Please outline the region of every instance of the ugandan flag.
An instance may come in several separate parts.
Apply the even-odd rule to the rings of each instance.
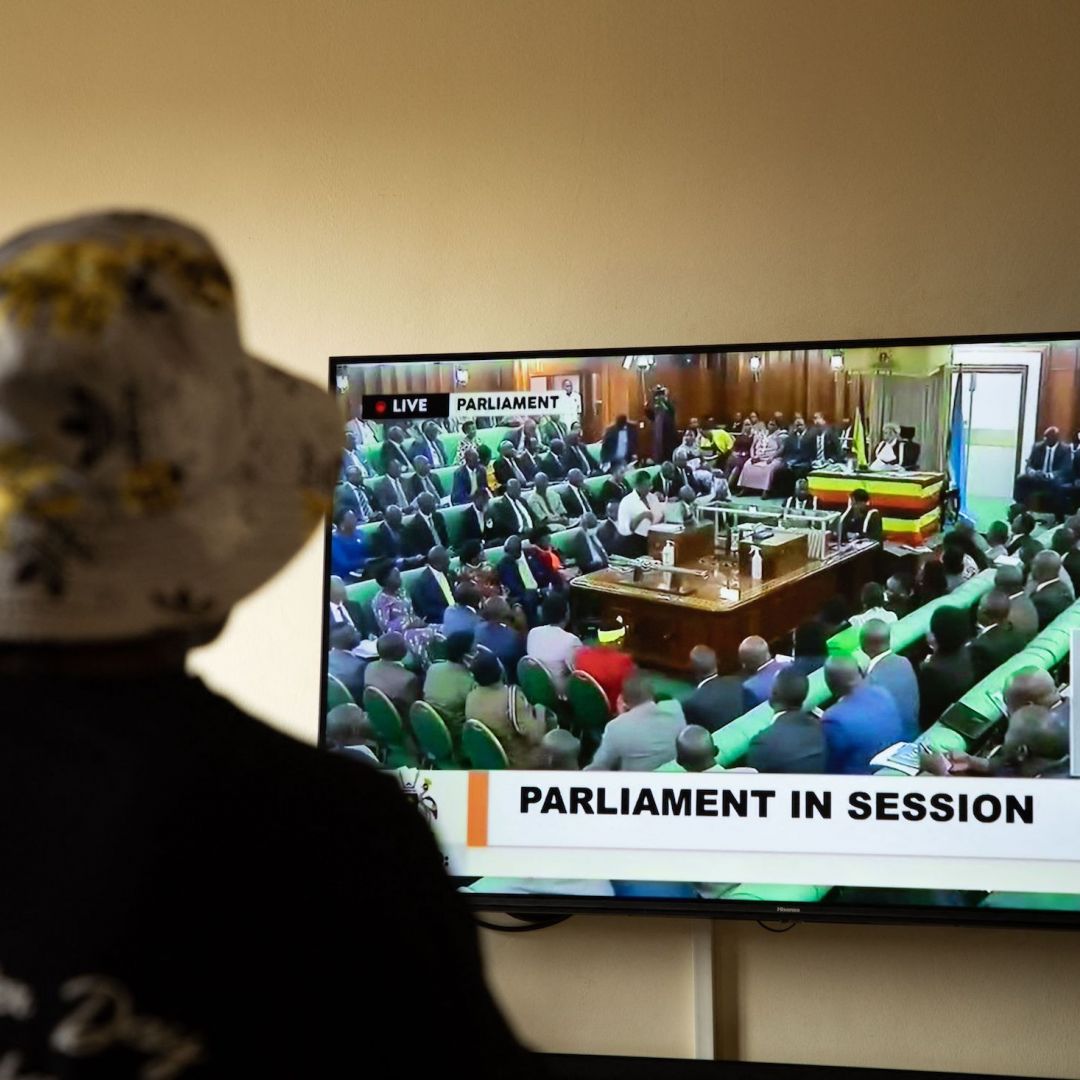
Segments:
[[[859,469],[867,468],[868,462],[866,433],[864,423],[864,414],[862,389],[860,386],[859,399],[856,407],[852,431],[852,452],[856,460],[856,464]]]

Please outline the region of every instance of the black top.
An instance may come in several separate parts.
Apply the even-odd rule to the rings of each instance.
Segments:
[[[391,1076],[424,1062],[472,1077],[531,1075],[531,1066],[501,1019],[483,982],[474,930],[447,878],[429,829],[392,781],[363,764],[301,744],[244,714],[196,680],[179,675],[104,683],[59,679],[4,680],[5,721],[0,730],[0,861],[5,869],[0,897],[0,1060],[14,1065],[15,1074],[118,1080],[154,1075],[181,1078]]]
[[[938,720],[945,710],[974,686],[976,679],[971,650],[965,647],[952,654],[931,654],[918,669],[918,676],[920,699],[920,729],[925,730]]]
[[[683,710],[687,723],[700,725],[711,732],[718,731],[743,713],[743,677],[736,675],[715,676],[703,682],[682,702]]]
[[[826,771],[827,748],[820,718],[800,709],[779,714],[772,723],[753,739],[747,753],[746,764],[760,772],[775,773],[822,773]]]

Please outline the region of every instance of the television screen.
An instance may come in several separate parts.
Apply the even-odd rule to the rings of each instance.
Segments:
[[[394,775],[434,831],[450,874],[476,907],[514,911],[646,910],[773,918],[881,918],[1070,924],[1080,910],[1080,791],[1073,779],[1069,651],[1080,623],[1080,403],[1055,389],[1055,371],[1076,369],[1080,339],[1039,336],[518,354],[333,357],[330,377],[341,411],[342,462],[327,539],[322,746]]]

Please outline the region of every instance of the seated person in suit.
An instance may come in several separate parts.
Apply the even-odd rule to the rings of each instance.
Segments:
[[[373,687],[383,692],[396,707],[403,722],[407,722],[408,712],[412,704],[420,698],[420,681],[418,676],[403,665],[408,652],[408,646],[405,637],[400,632],[386,632],[378,638],[376,644],[378,659],[367,664],[364,676],[364,688]]]
[[[497,535],[503,536],[520,535],[527,535],[535,528],[536,522],[522,496],[520,482],[516,479],[511,479],[507,483],[503,494],[492,502],[490,509],[490,517]]]
[[[827,425],[823,416],[819,413],[815,418],[815,422],[809,433],[811,444],[811,463],[813,468],[821,468],[842,460],[843,456],[839,441],[834,431]]]
[[[1030,595],[1038,616],[1040,630],[1045,629],[1053,620],[1070,606],[1074,598],[1071,587],[1071,582],[1067,583],[1061,580],[1061,558],[1055,551],[1045,550],[1037,554],[1031,564],[1031,578]]]
[[[374,538],[375,554],[382,565],[390,563],[404,569],[416,566],[423,562],[423,558],[413,546],[411,531],[404,528],[401,507],[391,504],[386,511],[384,519],[379,525]]]
[[[717,748],[708,730],[696,724],[687,724],[676,736],[676,762],[685,772],[708,772],[716,769]]]
[[[415,552],[424,552],[434,545],[447,547],[449,543],[447,528],[441,512],[436,508],[436,500],[430,493],[424,492],[417,499],[416,510],[407,529],[411,550]]]
[[[826,772],[827,747],[820,716],[804,707],[809,688],[806,675],[788,667],[779,673],[770,691],[769,704],[773,711],[772,723],[752,739],[746,757],[746,764],[762,773],[818,774]]]
[[[331,752],[378,767],[380,763],[378,740],[368,718],[361,708],[356,703],[345,703],[336,706],[327,713],[325,729],[326,749]]]
[[[882,537],[881,514],[871,506],[869,493],[863,487],[853,490],[849,505],[842,515],[838,524],[839,540],[843,543],[864,539],[880,541]]]
[[[1024,570],[1018,566],[1007,564],[998,568],[994,577],[995,588],[1004,591],[1010,600],[1009,623],[1023,639],[1025,645],[1038,633],[1039,627],[1038,612],[1024,588]]]
[[[879,686],[890,694],[899,712],[905,738],[911,740],[917,736],[919,729],[920,701],[918,678],[910,660],[891,651],[891,633],[889,625],[880,619],[871,619],[863,624],[860,633],[860,648],[869,660],[865,672],[866,683],[871,686]]]
[[[473,646],[473,632],[447,633],[445,649],[446,659],[432,664],[427,670],[423,685],[423,700],[435,708],[447,725],[455,746],[459,746],[461,730],[465,719],[466,702],[469,694],[476,684],[468,665],[468,656]]]
[[[601,463],[614,473],[616,467],[624,467],[637,458],[637,429],[635,425],[630,424],[626,415],[620,414],[615,418],[615,422],[605,430],[601,443],[600,454]]]
[[[888,623],[897,622],[897,615],[886,607],[884,588],[879,583],[870,581],[866,583],[860,592],[860,612],[851,616],[849,620],[850,625],[858,627],[871,620],[878,620]]]
[[[536,522],[553,529],[566,528],[569,523],[569,517],[560,495],[552,487],[545,472],[536,472],[534,479],[535,489],[525,496],[525,500]]]
[[[626,477],[627,471],[626,465],[621,463],[613,466],[610,476],[605,481],[602,487],[599,500],[599,505],[605,505],[609,502],[619,500],[630,493],[631,487]]]
[[[898,571],[886,579],[886,592],[885,605],[899,620],[914,611],[917,605],[913,580],[909,573]]]
[[[537,435],[525,435],[524,444],[519,450],[517,456],[517,462],[525,476],[528,483],[533,483],[536,475],[540,470],[538,462],[543,452],[543,448]]]
[[[340,625],[349,625],[363,637],[367,622],[360,604],[348,599],[345,583],[340,577],[334,575],[329,578],[329,623],[331,631]]]
[[[1001,665],[1023,649],[1028,639],[1013,627],[1010,621],[1011,601],[1009,596],[1003,589],[995,588],[983,596],[978,606],[976,635],[969,644],[976,683],[980,681]]]
[[[1008,554],[1007,547],[1009,539],[1009,527],[1006,522],[998,520],[991,523],[985,534],[985,539],[987,546],[985,554],[988,564],[992,565],[999,558]]]
[[[1059,428],[1049,427],[1045,430],[1043,439],[1034,445],[1028,459],[1025,470],[1014,482],[1013,501],[1028,507],[1037,495],[1045,495],[1048,502],[1047,508],[1062,519],[1066,510],[1065,503],[1072,479],[1072,452],[1070,446],[1060,440]]]
[[[470,447],[465,451],[463,463],[455,470],[452,480],[451,501],[453,505],[461,505],[469,501],[479,489],[488,490],[487,477],[486,471],[481,464],[476,449]]]
[[[362,480],[359,470],[351,467],[347,472],[345,480],[336,487],[334,494],[334,505],[344,507],[352,510],[360,524],[373,520],[378,520],[381,516],[381,511],[377,511],[373,508],[367,492],[362,485]]]
[[[697,684],[691,695],[683,700],[682,705],[687,722],[701,727],[711,733],[719,730],[743,713],[742,677],[735,675],[719,676],[717,658],[714,650],[704,645],[696,645],[689,654],[691,673]]]
[[[356,435],[353,430],[345,429],[345,448],[343,452],[342,469],[342,476],[346,476],[350,469],[354,468],[359,472],[361,479],[371,477],[373,473],[367,462],[366,455],[357,448],[356,441]]]
[[[361,702],[365,683],[365,669],[368,663],[362,658],[354,655],[352,651],[362,640],[355,627],[344,623],[340,623],[331,629],[329,637],[330,647],[328,658],[328,672],[342,683],[349,692],[355,702]]]
[[[910,468],[914,457],[909,443],[902,439],[899,425],[888,421],[883,426],[881,439],[876,446],[868,467],[870,471],[884,471]]]
[[[526,651],[525,637],[514,624],[514,614],[509,603],[500,596],[486,599],[481,607],[481,621],[474,631],[474,644],[477,651],[486,650],[500,661],[505,672],[507,681],[513,683],[517,680],[517,664]],[[478,716],[473,718],[484,719]]]
[[[680,490],[688,483],[685,471],[678,468],[674,461],[667,461],[662,463],[660,471],[655,477],[652,484],[652,490],[664,501],[678,500]]]
[[[595,535],[603,546],[605,551],[609,556],[613,554],[623,554],[617,525],[619,509],[622,501],[609,501],[605,507],[605,519],[600,524]]]
[[[469,719],[474,719],[484,724],[499,742],[506,754],[511,769],[533,769],[541,767],[543,760],[541,745],[548,728],[545,712],[541,706],[532,707],[521,690],[505,677],[509,672],[491,652],[478,651],[470,666],[475,683],[466,700],[465,709]]]
[[[781,491],[791,490],[797,480],[807,475],[811,471],[816,447],[815,439],[806,431],[805,422],[802,418],[796,418],[791,425],[781,451],[782,468],[774,478],[773,487]]]
[[[520,604],[525,612],[530,626],[535,624],[542,593],[553,588],[560,591],[566,584],[542,562],[531,549],[524,549],[519,535],[511,535],[503,544],[504,554],[498,565],[499,581],[511,602]]]
[[[459,570],[459,578],[453,592],[454,602],[444,610],[442,619],[443,633],[447,638],[454,634],[460,634],[468,637],[471,648],[473,634],[480,621],[479,609],[485,597],[472,579],[465,576],[465,563]]]
[[[333,530],[331,536],[330,564],[333,573],[345,580],[354,580],[353,575],[358,575],[368,562],[369,553],[362,534],[358,531],[356,514],[344,505],[335,507],[333,514]]]
[[[432,546],[427,555],[427,565],[419,574],[413,586],[412,593],[413,605],[417,614],[431,625],[443,623],[444,613],[454,602],[453,588],[455,580],[450,570],[450,555],[444,546]]]
[[[567,484],[562,495],[562,501],[568,515],[570,525],[576,525],[583,515],[592,511],[592,507],[583,472],[577,468],[571,468],[567,475]]]
[[[517,461],[517,456],[512,442],[505,440],[500,445],[498,458],[494,463],[494,472],[497,486],[496,490],[500,493],[504,492],[508,481],[515,478],[521,487],[527,486],[527,480]]]
[[[644,675],[634,672],[625,679],[616,705],[617,715],[605,726],[600,745],[586,770],[611,771],[653,771],[676,757],[676,740],[686,723],[681,711],[663,709],[655,703],[652,687]]]
[[[581,434],[577,431],[571,431],[566,438],[563,454],[563,466],[566,473],[575,468],[590,476],[599,472],[599,467],[583,443]]]
[[[381,463],[383,472],[388,474],[390,462],[396,461],[403,472],[410,469],[412,456],[408,451],[405,445],[405,436],[401,427],[395,426],[388,429],[386,439],[383,443],[381,453]]]
[[[941,606],[932,613],[927,641],[931,651],[920,667],[918,672],[920,695],[920,729],[925,730],[938,720],[947,708],[955,702],[975,684],[976,679],[970,650],[966,646],[971,635],[968,612],[951,606]]]
[[[434,421],[429,420],[423,423],[418,436],[412,443],[410,449],[410,460],[414,460],[418,456],[423,457],[433,469],[443,468],[450,464],[445,451],[439,441],[440,429]]]
[[[483,546],[494,544],[500,535],[491,519],[490,510],[490,496],[487,488],[478,488],[471,498],[468,506],[462,513],[460,530],[464,541],[476,540]]]
[[[828,655],[827,637],[824,626],[818,619],[810,619],[798,625],[793,635],[793,662],[788,666],[808,676],[823,666]]]
[[[547,475],[550,481],[557,482],[565,478],[567,469],[562,462],[565,452],[565,444],[561,438],[553,438],[549,444],[548,450],[537,459],[538,468]]]
[[[773,682],[783,666],[782,662],[772,657],[767,642],[759,636],[753,635],[743,639],[738,648],[738,659],[741,670],[745,677],[742,686],[744,712],[768,700]]]
[[[569,607],[566,597],[562,593],[550,592],[543,600],[540,624],[529,631],[526,644],[527,655],[540,662],[546,667],[558,692],[564,695],[571,660],[574,654],[582,645],[581,639],[568,631]]]
[[[590,511],[581,518],[579,533],[574,539],[571,549],[573,559],[582,574],[590,573],[608,567],[608,554],[598,535],[599,530],[595,514]]]
[[[427,459],[418,454],[413,461],[413,475],[406,480],[406,489],[413,503],[422,494],[426,493],[431,495],[438,504],[446,497],[440,478],[432,472],[432,468]]]
[[[976,575],[977,569],[972,559],[956,544],[946,540],[941,549],[941,561],[946,577],[947,591],[952,592],[965,582]]]
[[[833,656],[825,664],[825,683],[836,701],[824,712],[821,723],[827,750],[825,771],[831,774],[867,775],[875,771],[869,762],[881,751],[906,738],[901,716],[891,695],[880,687],[866,684],[854,659],[844,656]]]
[[[375,496],[378,507],[384,514],[390,506],[399,506],[403,511],[411,507],[412,500],[406,490],[402,475],[402,467],[396,459],[391,459],[388,465],[386,475],[375,482]]]
[[[1007,554],[1019,557],[1026,571],[1030,568],[1031,562],[1038,553],[1043,550],[1043,545],[1032,536],[1036,523],[1034,518],[1030,513],[1022,512],[1014,517],[1011,524],[1012,536],[1007,545]]]

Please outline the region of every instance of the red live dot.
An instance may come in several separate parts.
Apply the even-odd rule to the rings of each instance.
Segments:
[[[386,409],[386,403],[383,401],[378,401],[375,406],[375,411],[378,413],[385,413]]]

